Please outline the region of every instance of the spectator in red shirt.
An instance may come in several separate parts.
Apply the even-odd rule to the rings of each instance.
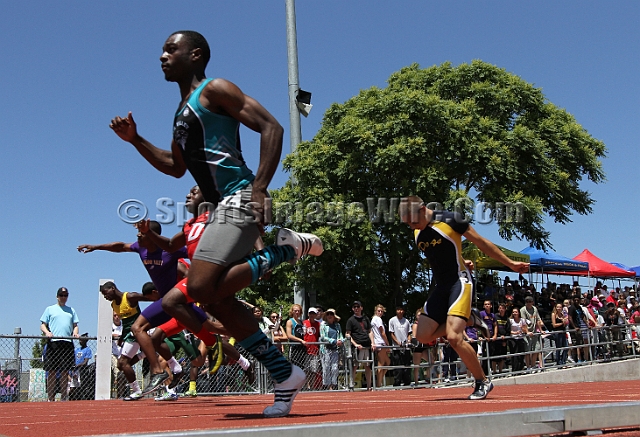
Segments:
[[[314,307],[308,308],[308,319],[303,321],[304,331],[304,340],[306,344],[307,352],[307,357],[304,370],[307,374],[307,387],[311,390],[316,390],[322,388],[321,361],[319,353],[320,323],[317,319],[318,310]]]

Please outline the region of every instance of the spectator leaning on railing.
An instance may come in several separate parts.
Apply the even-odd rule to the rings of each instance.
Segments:
[[[482,364],[485,374],[489,374],[489,362],[487,359],[489,355],[494,356],[495,355],[494,346],[497,335],[496,315],[492,311],[492,304],[490,300],[484,300],[483,309],[480,313],[480,316],[486,325],[489,337],[485,339],[485,341],[482,345],[482,358],[483,356]]]
[[[554,311],[551,315],[551,322],[553,330],[555,334],[554,340],[556,349],[556,362],[557,366],[565,366],[567,358],[567,345],[566,328],[569,323],[568,317],[563,312],[563,307],[561,303],[557,303]]]
[[[588,344],[588,317],[581,304],[581,297],[577,293],[573,298],[573,304],[568,309],[569,320],[571,329],[573,330],[574,335],[572,336],[573,344],[581,347],[575,348],[576,354],[577,362],[582,362],[587,359],[588,351],[588,347],[584,347],[583,345]]]
[[[365,369],[365,377],[368,391],[372,389],[371,380],[371,366],[369,362],[371,359],[371,350],[372,342],[369,334],[371,330],[371,320],[363,312],[363,308],[360,301],[354,301],[352,308],[354,314],[348,319],[345,330],[346,334],[350,336],[352,347],[353,345],[354,365],[353,371],[354,377],[360,362],[364,361]]]
[[[525,352],[526,344],[524,336],[529,334],[526,322],[521,318],[519,308],[513,308],[512,312],[512,316],[509,320],[510,326],[510,333],[511,337],[509,340],[509,349],[511,354],[518,354],[517,356],[513,356],[511,360],[512,362],[512,371],[517,372],[523,370],[524,366],[524,359],[522,353]]]
[[[302,313],[302,307],[298,304],[294,304],[290,307],[289,314],[289,318],[286,323],[286,332],[289,342],[293,343],[289,349],[289,360],[294,364],[303,369],[305,368],[306,352],[304,334],[305,333],[303,323],[301,319]]]
[[[339,322],[340,318],[336,313],[335,309],[331,308],[324,312],[323,320],[320,326],[320,341],[323,343],[319,346],[322,359],[322,364],[323,374],[322,382],[325,389],[336,389],[338,384],[339,362],[339,351],[342,347],[344,339]]]
[[[520,310],[521,315],[527,324],[527,328],[530,334],[526,337],[527,343],[527,347],[526,351],[529,352],[525,357],[526,366],[532,371],[539,371],[543,366],[543,362],[541,350],[541,339],[540,335],[544,330],[544,325],[538,311],[537,307],[534,306],[534,300],[532,296],[527,296],[525,299],[525,305]],[[536,361],[538,361],[538,369],[535,369]]]
[[[640,346],[638,339],[640,339],[640,326],[637,324],[640,324],[640,306],[636,304],[631,308],[631,313],[629,317],[629,324],[631,324],[631,334],[634,346],[636,353],[637,353]]]
[[[389,355],[390,351],[388,347],[389,343],[382,317],[386,311],[386,309],[382,304],[377,304],[374,310],[374,315],[371,320],[371,327],[370,336],[372,343],[372,350],[377,357],[378,368],[376,374],[377,382],[377,386],[381,387],[385,385],[385,377],[387,370],[385,367],[390,365],[390,359]]]
[[[631,314],[629,318],[629,323],[634,324],[636,324],[640,323],[640,304],[635,304],[632,308],[632,310]]]
[[[507,303],[500,303],[498,307],[498,313],[495,315],[496,319],[496,332],[497,336],[492,353],[492,356],[499,357],[491,360],[493,371],[496,373],[500,373],[504,370],[505,357],[507,353],[507,338],[510,334],[510,320],[509,315],[507,312]]]
[[[322,373],[321,361],[319,353],[320,323],[317,319],[318,310],[314,307],[308,308],[308,318],[303,321],[304,331],[304,340],[306,344],[306,350],[307,354],[304,369],[307,374],[308,389],[315,390],[320,388],[322,380]]]
[[[389,320],[389,332],[393,345],[397,346],[393,351],[393,366],[402,366],[394,371],[394,386],[399,386],[402,384],[409,386],[411,382],[411,371],[410,367],[412,360],[412,353],[406,346],[410,344],[412,336],[411,323],[404,317],[405,311],[404,307],[400,305],[396,307],[396,315]]]

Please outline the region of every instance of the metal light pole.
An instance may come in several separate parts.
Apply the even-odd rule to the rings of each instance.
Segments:
[[[300,113],[296,103],[296,98],[299,88],[298,58],[297,47],[297,37],[295,7],[295,0],[285,0],[287,33],[288,82],[289,105],[290,121],[290,152],[294,153],[298,144],[302,141]],[[305,290],[301,287],[296,282],[294,286],[294,303],[300,305],[303,309],[303,316],[305,309]],[[295,182],[295,173],[292,176]]]
[[[289,104],[290,122],[290,149],[291,153],[295,152],[297,145],[302,141],[300,113],[296,104],[296,98],[299,88],[298,56],[297,45],[297,37],[295,7],[295,0],[285,0],[286,12],[287,38],[288,77]]]

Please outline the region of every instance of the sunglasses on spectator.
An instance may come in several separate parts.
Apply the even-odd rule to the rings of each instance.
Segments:
[[[58,296],[63,297],[67,297],[70,295],[66,294],[60,294]]]

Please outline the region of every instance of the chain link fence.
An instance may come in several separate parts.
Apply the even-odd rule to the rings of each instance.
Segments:
[[[286,358],[303,369],[307,375],[302,391],[377,389],[400,389],[418,387],[443,386],[470,382],[463,364],[444,343],[418,350],[410,345],[387,348],[392,359],[390,366],[379,366],[373,357],[358,362],[350,347],[331,349],[325,346],[316,354],[309,354],[307,348],[296,343],[278,343]],[[0,402],[48,401],[47,382],[52,382],[56,398],[73,400],[94,399],[96,382],[95,360],[97,344],[95,337],[88,337],[85,348],[78,339],[68,338],[50,340],[65,340],[73,345],[75,358],[69,370],[45,370],[43,359],[51,349],[51,342],[44,337],[19,335],[0,335]],[[518,349],[515,340],[507,337],[503,340],[510,346],[500,354],[494,354],[485,340],[480,341],[478,355],[488,374],[494,377],[508,377],[520,374],[640,357],[640,341],[636,333],[640,330],[638,325],[591,328],[583,343],[575,341],[577,333],[569,332],[568,343],[557,345],[558,333],[540,334],[542,348],[534,353]],[[215,374],[210,374],[208,362],[192,373],[189,359],[179,352],[175,356],[184,368],[183,376],[177,386],[177,393],[186,392],[192,379],[196,382],[197,395],[202,396],[271,393],[274,384],[267,371],[236,343],[235,348],[250,361],[254,369],[255,379],[251,380],[238,363],[224,362]],[[111,379],[111,398],[123,398],[129,394],[129,386],[122,373],[118,371],[116,358],[112,356]],[[143,389],[148,383],[148,368],[142,360],[133,366],[139,384]],[[522,367],[523,356],[541,353],[542,361],[535,370]],[[367,383],[365,368],[371,367],[371,388]],[[387,370],[385,377],[376,381],[376,374],[381,369]],[[55,362],[49,368],[57,368]],[[501,363],[499,370],[495,363]]]
[[[55,380],[54,392],[56,400],[66,399],[75,400],[94,399],[95,394],[97,341],[95,337],[86,337],[86,344],[74,338],[47,338],[40,336],[12,335],[0,335],[0,402],[48,401],[47,383],[50,378]],[[237,343],[235,347],[251,364],[255,377],[252,381],[237,362],[231,363],[226,359],[215,373],[209,374],[208,357],[200,368],[192,373],[190,360],[180,350],[175,357],[183,368],[183,375],[176,387],[178,394],[188,391],[191,380],[195,380],[197,394],[202,396],[270,393],[274,385],[267,371]],[[308,354],[306,348],[287,343],[279,345],[285,357],[305,370],[307,377],[303,390],[310,391],[329,389],[346,390],[352,386],[351,379],[345,370],[346,357],[343,348],[329,351],[324,354]],[[121,371],[117,367],[117,358],[111,355],[111,398],[123,398],[129,394],[129,385]],[[60,339],[72,345],[74,360],[69,370],[65,370],[64,359],[57,354],[46,356],[52,349],[52,342],[58,344]],[[149,368],[145,359],[132,365],[140,387],[144,388],[149,383]],[[48,370],[44,369],[48,359]],[[75,362],[83,364],[76,367]]]
[[[83,342],[73,337],[48,339],[44,336],[0,335],[0,402],[37,401],[48,401],[47,387],[48,382],[54,392],[56,399],[78,400],[83,399],[95,399],[95,338],[85,337]],[[45,361],[48,355],[49,360],[45,371]]]

